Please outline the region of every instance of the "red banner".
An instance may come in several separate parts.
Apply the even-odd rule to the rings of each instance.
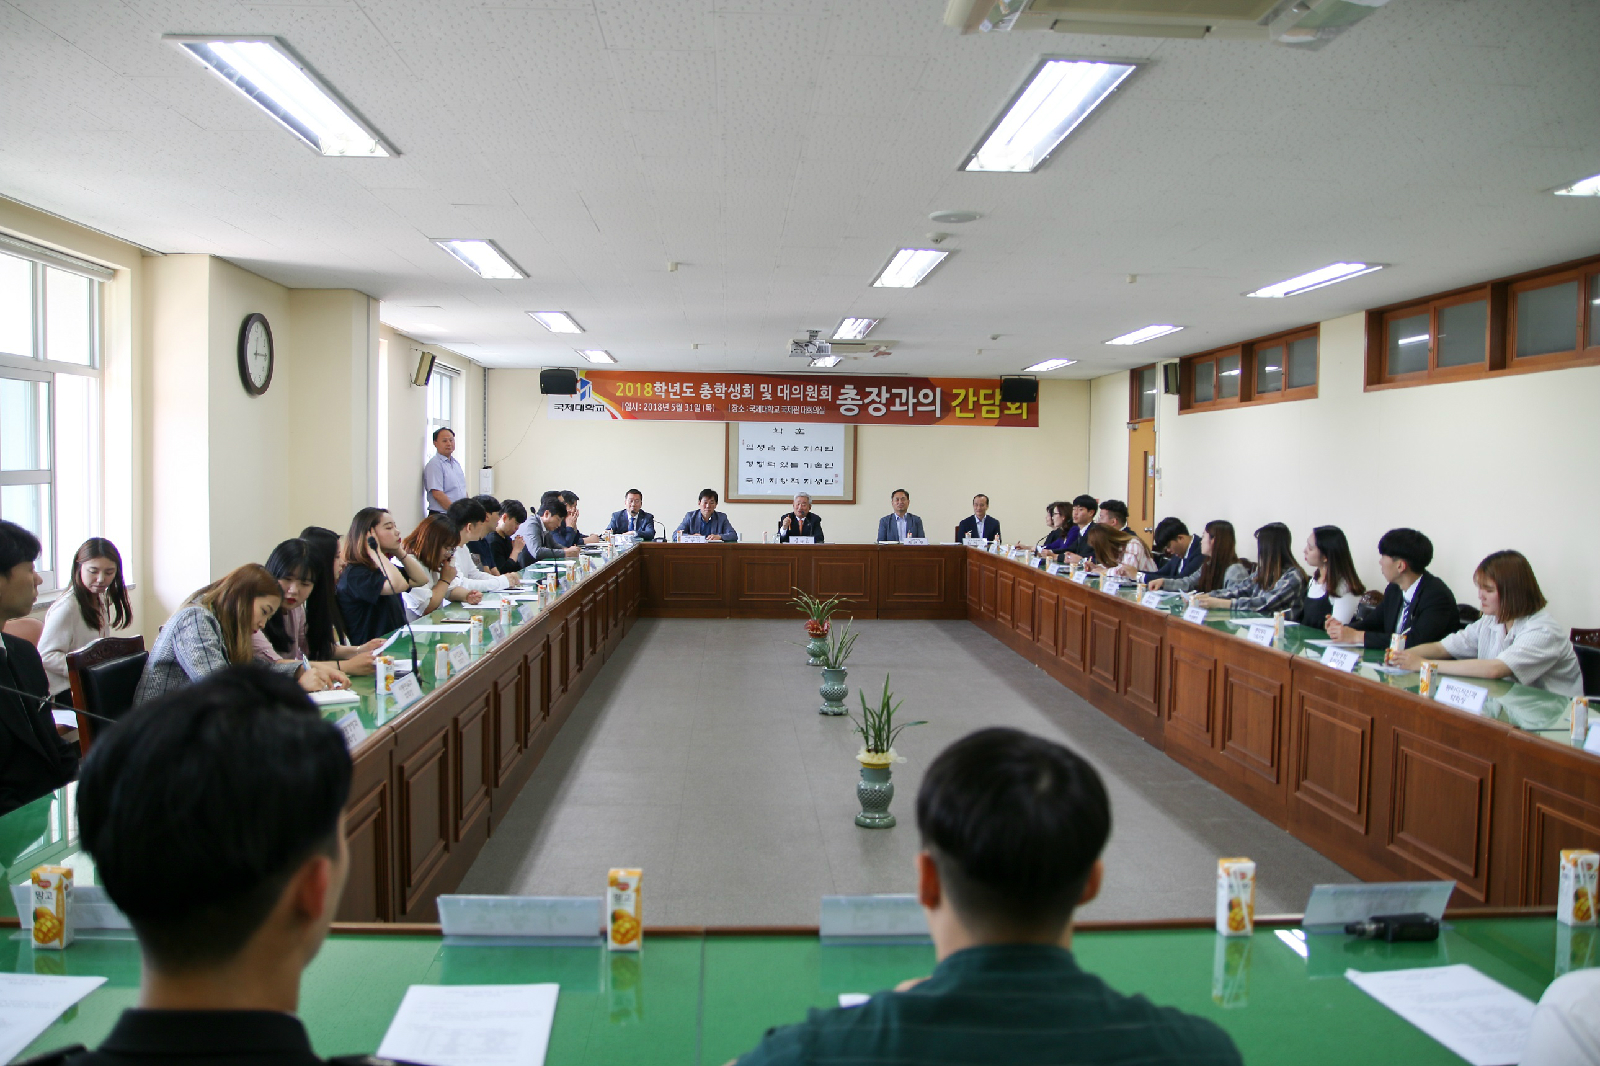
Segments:
[[[1001,402],[998,379],[885,377],[832,375],[755,375],[724,373],[659,373],[591,370],[579,372],[579,393],[571,397],[550,396],[549,416],[560,419],[694,420],[729,422],[818,422],[897,425],[1038,426],[1037,404]]]

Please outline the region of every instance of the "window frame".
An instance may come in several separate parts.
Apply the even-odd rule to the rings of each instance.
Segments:
[[[424,399],[427,424],[423,445],[424,463],[431,457],[434,451],[432,440],[435,432],[441,428],[448,428],[459,438],[455,417],[457,389],[462,377],[459,371],[445,364],[436,357],[427,389],[428,394]],[[432,413],[434,406],[432,393],[437,385],[442,385],[444,378],[449,380],[449,395],[446,399],[444,418],[435,418]]]
[[[1318,398],[1321,378],[1320,323],[1315,323],[1180,358],[1179,414],[1184,414],[1314,399]],[[1305,339],[1317,340],[1316,379],[1312,384],[1290,388],[1288,384],[1288,359],[1290,344]],[[1280,388],[1271,392],[1257,393],[1257,356],[1260,351],[1275,347],[1282,348]],[[1239,389],[1235,396],[1221,397],[1221,359],[1236,355],[1240,360]],[[1209,363],[1216,363],[1212,400],[1196,401],[1194,397],[1194,382],[1197,367]]]
[[[1129,413],[1128,422],[1129,426],[1144,422],[1154,422],[1154,411],[1159,402],[1161,391],[1161,375],[1159,363],[1153,363],[1129,369]],[[1141,376],[1148,371],[1153,374],[1157,397],[1152,405],[1152,415],[1143,417],[1140,412],[1141,388]]]

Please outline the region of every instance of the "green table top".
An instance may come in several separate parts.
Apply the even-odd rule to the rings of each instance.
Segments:
[[[545,947],[447,945],[436,936],[333,936],[304,976],[300,1011],[319,1055],[369,1053],[375,1050],[409,984],[559,983],[561,992],[547,1061],[553,1066],[625,1062],[716,1066],[752,1047],[768,1027],[801,1020],[808,1008],[835,1006],[840,992],[873,992],[930,972],[932,945],[822,944],[813,936],[650,936],[640,954],[611,954],[601,946]],[[1249,1062],[1340,1063],[1371,1059],[1417,1065],[1461,1061],[1344,979],[1346,968],[1367,971],[1466,963],[1534,1001],[1558,972],[1589,966],[1596,955],[1596,930],[1563,928],[1546,916],[1451,920],[1438,943],[1388,945],[1296,930],[1258,928],[1253,938],[1221,938],[1209,929],[1080,931],[1074,946],[1080,963],[1120,989],[1209,1018],[1228,1030]],[[25,1055],[76,1042],[94,1047],[138,994],[138,948],[131,940],[80,940],[65,952],[35,951],[21,938],[0,942],[0,965],[14,972],[106,976],[108,981],[50,1028]]]

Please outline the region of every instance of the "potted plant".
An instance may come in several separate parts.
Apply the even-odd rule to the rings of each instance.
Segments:
[[[888,828],[896,825],[896,818],[887,810],[894,794],[891,772],[892,763],[904,761],[894,750],[893,742],[904,729],[928,723],[923,720],[895,723],[895,715],[903,701],[893,701],[887,674],[883,690],[876,707],[869,706],[863,691],[860,695],[863,714],[859,720],[851,716],[854,729],[862,739],[863,747],[856,757],[861,766],[857,789],[858,799],[862,808],[855,818],[856,825],[868,828]]]
[[[819,709],[820,715],[841,716],[849,714],[843,703],[848,691],[846,684],[847,672],[845,664],[859,635],[851,630],[849,621],[840,630],[832,633],[824,643],[823,656],[822,682],[819,690],[824,702]]]
[[[807,618],[806,627],[808,642],[805,646],[808,653],[808,665],[815,667],[823,666],[826,640],[830,630],[830,618],[845,598],[840,596],[821,599],[795,587],[796,596],[788,602]]]

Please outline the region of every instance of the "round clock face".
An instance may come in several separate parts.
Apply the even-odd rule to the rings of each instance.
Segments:
[[[273,342],[270,327],[265,317],[259,314],[251,314],[246,319],[241,330],[239,345],[239,368],[243,385],[253,395],[259,395],[265,392],[271,382],[274,366]]]

